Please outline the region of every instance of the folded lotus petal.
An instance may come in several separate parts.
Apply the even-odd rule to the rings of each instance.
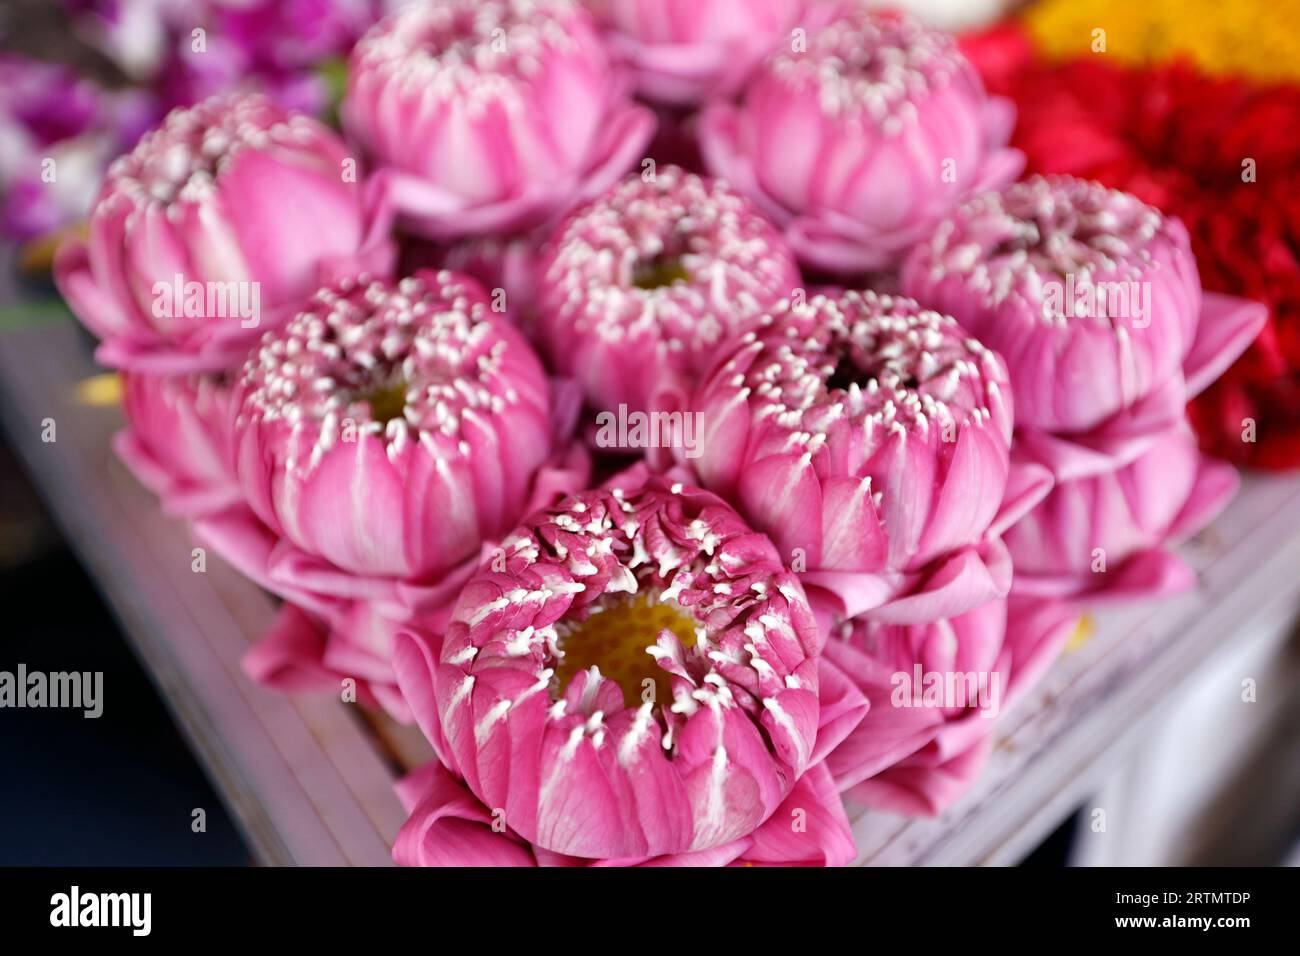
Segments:
[[[895,672],[893,666],[876,662],[838,641],[831,641],[825,652],[825,659],[855,674],[861,693],[877,702],[873,709],[884,711],[873,716],[871,725],[851,734],[828,756],[827,765],[834,775],[839,789],[844,790],[887,769],[920,749],[933,740],[943,721],[942,713],[935,709],[916,708],[902,709],[890,705],[891,679]]]
[[[257,583],[310,611],[294,608],[299,616],[289,621],[301,629],[265,635],[244,657],[244,670],[254,681],[288,692],[330,689],[337,692],[345,679],[354,680],[359,701],[380,706],[401,723],[411,722],[411,711],[398,690],[384,654],[401,623],[380,613],[380,608],[401,606],[392,596],[392,583],[341,576],[358,594],[367,588],[389,596],[382,599],[346,598],[327,590],[321,591],[285,572],[284,545],[247,508],[233,507],[217,514],[204,516],[195,522],[195,535]]]
[[[838,568],[853,571],[870,571],[886,563],[888,539],[872,498],[870,478],[847,477],[826,478],[819,489],[814,478],[809,481],[808,493],[813,509],[820,502],[821,520],[820,538],[813,533],[814,528],[803,529],[791,522],[789,532],[792,537],[809,542],[820,541],[821,549],[815,549],[810,556],[813,566]],[[790,513],[777,512],[772,523],[780,519],[783,527]],[[770,494],[758,499],[760,504],[774,500]]]
[[[856,853],[843,809],[825,768],[815,767],[793,789],[785,804],[756,832],[763,834],[762,841],[747,837],[708,849],[660,856],[592,859],[559,854],[530,844],[502,825],[499,814],[491,813],[466,786],[435,760],[398,781],[395,788],[410,817],[400,830],[393,849],[393,860],[403,866],[690,867],[715,867],[735,864],[758,865],[842,865],[852,860]],[[789,837],[778,829],[790,829]]]
[[[636,166],[644,156],[647,145],[652,141],[658,124],[654,112],[636,104],[621,101],[621,85],[611,87],[611,106],[606,121],[598,130],[594,148],[591,153],[588,164],[576,179],[574,195],[582,201],[590,201],[612,189],[632,167]],[[558,206],[560,212],[568,211],[566,206]]]
[[[1135,597],[1147,589],[1160,594],[1194,583],[1194,578],[1176,557],[1162,553],[1162,547],[1198,530],[1221,510],[1236,489],[1236,478],[1228,467],[1204,462],[1193,434],[1185,422],[1153,439],[1147,451],[1125,467],[1089,477],[1058,482],[1045,500],[1003,536],[1016,568],[1015,592],[1046,596]],[[1140,564],[1129,569],[1129,561],[1140,556]]]
[[[822,553],[823,505],[821,487],[809,454],[794,453],[769,457],[753,463],[742,472],[738,503],[755,524],[766,529],[781,553],[793,564],[802,556],[815,567],[819,566]],[[873,512],[868,519],[867,528],[879,528],[877,517]]]
[[[282,607],[272,628],[242,658],[241,665],[246,674],[257,684],[288,693],[327,692],[337,694],[351,687],[355,692],[355,700],[371,707],[380,707],[400,723],[409,723],[412,719],[411,711],[387,672],[374,657],[365,657],[351,645],[341,640],[335,623],[308,613],[287,602]]]
[[[428,633],[417,633],[402,629],[395,634],[392,656],[392,667],[396,682],[410,710],[414,720],[429,742],[442,765],[450,765],[451,755],[441,728],[434,683],[441,641],[430,637]]]
[[[377,609],[376,605],[363,601],[353,601],[348,604],[346,613],[328,621],[331,633],[322,654],[322,663],[334,671],[374,685],[395,685],[395,680],[391,662],[396,627],[392,619]],[[409,706],[403,706],[404,714],[409,715]],[[409,716],[404,716],[403,722],[409,722]]]
[[[1012,586],[1012,558],[1004,544],[994,537],[978,547],[964,548],[937,562],[922,573],[908,576],[894,598],[866,612],[863,616],[885,623],[918,624],[963,614],[972,609],[1007,596]]]
[[[782,225],[802,261],[821,269],[848,272],[892,267],[955,203],[973,190],[1009,181],[1019,173],[1019,155],[1005,148],[1009,128],[1006,103],[992,110],[979,78],[951,38],[909,18],[873,12],[859,4],[828,5],[827,15],[807,24],[806,43],[777,49],[757,68],[737,107],[723,101],[707,107],[700,129],[702,152],[711,173],[732,179]]]
[[[940,763],[898,764],[887,773],[864,780],[846,792],[847,798],[877,810],[909,816],[937,816],[963,796],[979,776],[987,760],[992,740],[985,737],[978,745],[959,753]]]
[[[355,691],[355,699],[368,706],[381,707],[401,722],[410,722],[410,712],[391,684],[358,677],[354,670],[336,667],[329,659],[330,648],[338,644],[332,638],[329,624],[287,602],[281,609],[271,629],[243,657],[241,665],[247,675],[261,685],[288,693],[329,692],[336,694],[351,685]]]
[[[396,211],[406,229],[439,241],[489,233],[504,234],[533,228],[566,211],[589,189],[601,189],[614,181],[641,152],[653,134],[654,114],[630,102],[626,82],[607,55],[588,12],[570,0],[445,0],[436,4],[413,4],[394,12],[374,26],[354,47],[349,66],[347,91],[341,110],[345,127],[384,171],[375,192],[381,207]]]
[[[346,612],[346,603],[331,595],[293,586],[286,581],[274,579],[269,571],[282,551],[282,541],[244,505],[236,505],[217,512],[205,514],[195,519],[192,526],[196,539],[210,548],[244,575],[262,587],[320,617],[329,618]]]
[[[379,575],[363,575],[348,572],[315,555],[305,552],[291,543],[281,539],[276,541],[274,548],[268,556],[262,575],[265,587],[277,593],[298,594],[307,593],[319,595],[328,603],[341,606],[363,601],[389,608],[403,606],[396,592],[396,580]],[[454,594],[448,598],[454,600]]]
[[[1017,597],[1069,600],[1078,604],[1098,605],[1122,603],[1137,600],[1152,600],[1189,591],[1196,585],[1196,572],[1177,555],[1164,548],[1158,547],[1134,552],[1117,568],[1105,574],[1025,573],[1017,575],[1014,592]]]
[[[502,809],[509,828],[545,852],[593,860],[639,860],[715,849],[744,839],[770,816],[790,792],[813,754],[819,723],[817,657],[821,638],[797,580],[783,570],[772,543],[749,530],[717,497],[666,478],[646,478],[644,468],[604,489],[575,496],[536,514],[504,540],[502,560],[482,568],[464,589],[432,679],[450,762],[485,805]],[[838,699],[832,721],[848,720],[855,704]]]
[[[165,513],[191,517],[220,510],[240,501],[240,493],[230,463],[230,388],[222,376],[191,375],[180,377],[155,376],[143,372],[124,375],[124,412],[129,425],[114,437],[114,449],[141,483],[160,496]]]
[[[847,217],[836,217],[824,212],[821,217],[799,216],[788,219],[784,233],[787,242],[801,263],[810,268],[835,274],[856,274],[890,270],[898,256],[898,249],[907,248],[922,233],[911,226],[902,235],[873,233]]]
[[[1215,380],[1250,346],[1266,323],[1269,309],[1263,304],[1216,292],[1204,292],[1196,337],[1184,362],[1187,398],[1195,397]]]
[[[536,184],[523,193],[496,202],[479,203],[438,186],[419,175],[389,167],[380,170],[373,178],[371,200],[388,216],[400,222],[405,229],[432,240],[449,241],[466,237],[511,234],[519,230],[539,227],[538,220],[544,218],[543,210],[550,212],[556,192]],[[574,182],[564,182],[557,194],[575,193],[578,185]]]
[[[899,594],[905,592],[908,577],[900,573],[873,574],[860,572],[815,570],[801,573],[800,578],[808,595],[810,604],[823,630],[835,623],[851,617],[856,617],[888,604]]]
[[[1041,502],[1050,492],[1055,480],[1052,470],[1034,461],[1020,460],[1013,441],[1006,491],[998,514],[989,527],[989,534],[993,536],[1000,535]]]
[[[338,676],[320,663],[326,640],[327,628],[293,604],[285,603],[281,607],[271,628],[242,659],[242,668],[256,682],[290,692],[317,691],[331,687],[338,688]]]
[[[87,242],[77,239],[69,239],[58,246],[53,263],[53,272],[61,294],[73,312],[92,333],[102,340],[112,337],[130,337],[131,325],[121,305],[109,295],[103,294],[97,284]]]
[[[719,344],[750,326],[765,310],[791,294],[801,281],[793,258],[774,228],[742,197],[724,185],[670,166],[657,169],[653,178],[632,177],[574,212],[555,232],[539,256],[535,331],[554,368],[580,382],[590,404],[616,424],[615,416],[677,411],[681,405],[668,396],[688,394]],[[611,429],[612,435],[596,438],[602,445],[621,440],[623,430]]]
[[[954,618],[902,626],[861,619],[834,627],[823,656],[866,695],[872,704],[866,716],[826,759],[839,788],[869,807],[910,814],[939,813],[971,785],[984,761],[996,720],[1035,686],[1076,628],[1080,614],[1068,604],[1053,600],[1017,597],[990,602]]]
[[[917,761],[917,754],[928,753],[931,762],[941,762],[945,754],[965,749],[987,734],[1013,672],[1010,654],[1005,650],[1006,602],[994,600],[956,617],[917,624],[899,625],[860,619],[835,627],[823,653],[872,701],[866,717],[826,760],[841,789],[847,789],[906,760]]]
[[[812,765],[820,764],[862,721],[869,709],[869,699],[827,655],[818,660],[819,706],[819,724],[815,746],[811,758]]]
[[[1014,663],[1013,673],[1003,696],[1002,707],[1004,711],[1016,706],[1038,683],[1080,625],[1081,613],[1071,602],[1012,595],[1007,602],[1006,646]]]
[[[930,469],[945,464],[942,453],[936,457],[931,449],[919,450],[917,442],[911,442],[908,471],[918,483],[934,482],[936,492],[915,544],[899,548],[900,540],[891,534],[891,545],[895,548],[891,563],[901,564],[911,555],[909,567],[913,569],[980,539],[990,531],[1005,505],[1007,487],[1010,476],[1010,461],[1002,435],[987,429],[966,427],[959,430],[951,457],[946,462],[946,472],[936,481]],[[971,500],[970,488],[991,484],[1003,487],[1003,494],[997,498]],[[884,510],[885,527],[890,527],[890,511],[887,504]],[[904,472],[896,478],[900,484],[907,480]]]
[[[392,243],[376,230],[357,175],[347,176],[347,148],[329,129],[305,116],[288,114],[261,95],[233,95],[175,111],[110,168],[92,212],[86,240],[71,240],[56,257],[55,278],[71,307],[102,341],[99,359],[124,368],[169,375],[221,371],[238,362],[263,332],[284,322],[327,272],[354,274],[367,268],[385,270],[392,264]]]
[[[804,11],[805,0],[704,0],[686,7],[672,0],[606,0],[592,5],[601,26],[606,29],[610,47],[636,74],[639,93],[650,100],[679,106],[697,104],[707,96],[729,95],[769,49],[784,38]]]
[[[1171,543],[1176,544],[1200,532],[1219,516],[1240,488],[1240,476],[1234,467],[1202,455],[1193,486],[1182,507],[1168,528],[1168,539]]]
[[[742,853],[741,863],[756,865],[843,866],[853,861],[857,853],[851,830],[834,780],[826,764],[816,764],[803,775],[781,805],[766,822],[750,835],[751,846]]]
[[[751,199],[764,215],[782,227],[792,220],[792,214],[764,192],[759,183],[755,160],[749,151],[751,139],[747,137],[741,110],[732,103],[721,101],[710,105],[699,114],[697,126],[698,146],[705,166],[711,174]]]
[[[1040,463],[1050,471],[1057,482],[1086,478],[1107,473],[1132,463],[1148,451],[1161,435],[1181,427],[1186,419],[1185,387],[1181,377],[1174,377],[1162,386],[1092,429],[1081,433],[1054,433],[1029,427],[1018,429],[1012,451],[1013,461]]]
[[[527,845],[511,834],[494,828],[495,817],[466,787],[437,762],[430,764],[406,789],[409,793],[413,786],[419,786],[423,794],[398,834],[393,849],[393,860],[404,866],[536,866],[535,861]]]

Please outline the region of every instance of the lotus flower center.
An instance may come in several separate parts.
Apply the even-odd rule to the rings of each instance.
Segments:
[[[633,269],[633,285],[638,288],[648,290],[668,287],[680,283],[690,282],[691,276],[679,256],[660,255],[649,259],[638,261]]]
[[[990,260],[1027,259],[1031,267],[1043,275],[1061,279],[1068,275],[1108,272],[1140,251],[1160,226],[1159,214],[1131,196],[1111,192],[1092,183],[1057,188],[1049,180],[1037,180],[1015,186],[999,199],[1000,225],[1009,233],[988,251]],[[1053,189],[1063,189],[1063,195],[1054,194]]]
[[[402,417],[405,411],[408,386],[404,381],[397,380],[378,385],[361,397],[369,406],[371,420],[381,425],[386,425],[389,421]]]
[[[849,353],[845,352],[839,358],[832,373],[826,380],[825,387],[828,392],[838,390],[847,391],[851,385],[856,384],[860,387],[865,387],[868,381],[878,379],[880,374],[861,367]],[[919,382],[914,375],[899,376],[898,386],[907,389],[915,389],[919,387]]]
[[[577,674],[594,666],[603,676],[616,682],[623,692],[625,706],[634,707],[648,701],[666,704],[672,701],[671,686],[667,675],[647,649],[655,646],[660,633],[666,629],[672,632],[685,648],[695,645],[697,621],[673,600],[661,600],[657,593],[645,590],[635,596],[617,595],[592,608],[586,620],[575,622],[567,621],[559,623],[559,647],[563,656],[555,670],[560,695]]]

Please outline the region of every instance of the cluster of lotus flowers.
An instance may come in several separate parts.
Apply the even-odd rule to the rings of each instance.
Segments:
[[[84,240],[62,247],[55,266],[61,290],[127,384],[120,457],[200,539],[286,603],[275,627],[245,661],[257,680],[289,691],[357,684],[364,700],[422,728],[438,759],[400,785],[411,814],[393,852],[405,864],[845,864],[856,855],[843,801],[902,814],[936,814],[972,784],[987,756],[995,723],[971,701],[898,694],[900,674],[976,674],[1000,687],[1003,709],[1026,693],[1076,628],[1079,602],[1165,593],[1193,582],[1168,545],[1202,527],[1236,490],[1234,471],[1199,454],[1183,406],[1246,347],[1265,316],[1248,303],[1202,292],[1183,226],[1127,195],[1068,178],[1020,181],[1008,104],[990,97],[947,35],[851,4],[764,0],[611,0],[586,7],[564,0],[432,0],[408,5],[377,24],[352,51],[340,134],[248,94],[177,111],[109,170]],[[699,422],[691,446],[606,448],[592,424],[601,413]],[[156,284],[257,284],[258,322],[211,309],[211,296],[160,310]],[[1081,314],[1049,293],[1065,276],[1082,288],[1143,288],[1141,314]],[[703,161],[703,176],[655,156]]]

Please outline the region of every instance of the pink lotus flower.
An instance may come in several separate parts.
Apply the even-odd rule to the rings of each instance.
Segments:
[[[419,579],[439,575],[474,553],[483,539],[508,530],[517,519],[536,469],[551,453],[549,386],[540,363],[515,330],[494,317],[480,288],[449,273],[427,273],[396,283],[346,281],[334,289],[322,289],[282,333],[265,339],[242,369],[235,388],[238,407],[237,466],[247,500],[257,516],[290,542],[350,573]]]
[[[1004,534],[1016,568],[1016,593],[1097,600],[1173,593],[1195,585],[1195,573],[1178,557],[1167,549],[1201,530],[1220,513],[1238,489],[1239,479],[1233,467],[1201,455],[1194,435],[1185,422],[1154,438],[1139,457],[1118,469],[1058,483],[1047,498]]]
[[[558,854],[529,843],[508,828],[456,777],[435,761],[400,782],[398,791],[410,815],[394,842],[393,857],[399,864],[409,866],[653,866],[840,866],[848,863],[857,855],[843,806],[824,762],[813,767],[797,781],[785,800],[765,822],[748,835],[710,849],[645,858],[589,859]]]
[[[1223,295],[1202,294],[1185,228],[1132,196],[1073,178],[1034,178],[967,201],[911,254],[903,269],[903,291],[949,314],[1008,360],[1026,452],[1050,464],[1060,477],[1109,469],[1138,455],[1153,437],[1180,423],[1186,400],[1214,379],[1252,340],[1265,318],[1263,307]]]
[[[850,291],[838,297],[816,295],[803,306],[783,304],[760,332],[745,334],[703,380],[693,405],[701,420],[697,471],[704,485],[735,502],[754,527],[770,535],[806,585],[836,597],[835,617],[852,617],[867,611],[884,620],[923,621],[957,614],[1008,592],[1011,565],[995,535],[1045,494],[1048,479],[1042,468],[1011,469],[1012,400],[1005,365],[996,354],[962,332],[953,319],[921,308],[909,299]]]
[[[522,845],[494,849],[526,863],[528,852],[622,862],[718,851],[752,836],[791,796],[797,782],[861,717],[863,703],[843,680],[828,682],[825,707],[819,704],[819,632],[797,580],[784,570],[769,540],[752,532],[726,504],[709,493],[646,475],[643,467],[611,481],[613,487],[582,493],[534,515],[504,541],[504,557],[485,567],[465,586],[441,647],[405,638],[397,653],[399,683],[438,755]]]
[[[215,99],[170,114],[164,124],[111,166],[89,222],[89,240],[65,243],[56,258],[55,273],[62,294],[85,324],[103,341],[96,357],[107,365],[165,374],[223,370],[240,361],[260,334],[283,323],[325,276],[388,268],[391,252],[380,221],[368,216],[362,201],[362,185],[348,176],[351,161],[343,144],[325,127],[308,117],[289,115],[259,95]]]
[[[801,261],[827,271],[846,273],[892,268],[912,244],[930,233],[939,219],[966,193],[1013,180],[1024,162],[1021,153],[1005,148],[1015,117],[1008,102],[987,97],[978,77],[949,36],[920,26],[915,20],[870,12],[858,4],[841,5],[826,25],[810,27],[804,45],[799,38],[764,61],[745,91],[740,105],[720,101],[707,109],[700,124],[701,147],[709,169],[755,199],[782,227]]]
[[[163,376],[144,373],[125,373],[124,378],[124,411],[128,426],[114,437],[114,449],[140,482],[160,497],[165,513],[192,517],[223,509],[243,500],[233,473],[230,454],[230,387],[225,375],[219,373],[182,376]]]
[[[1060,602],[1016,598],[989,602],[954,618],[906,626],[860,619],[834,627],[823,652],[871,702],[866,716],[826,760],[838,786],[851,799],[872,808],[911,815],[941,813],[968,789],[984,766],[998,716],[1017,703],[1039,680],[1077,625],[1079,615]]]
[[[606,28],[610,46],[636,73],[639,92],[649,100],[672,105],[693,105],[710,95],[733,93],[745,76],[773,46],[788,38],[806,4],[804,0],[699,0],[688,5],[676,0],[587,0],[599,23]]]
[[[638,157],[653,132],[653,115],[629,100],[624,82],[611,64],[588,14],[569,0],[440,0],[407,6],[376,25],[355,47],[350,64],[348,91],[342,107],[345,127],[384,168],[374,188],[401,213],[404,226],[430,239],[445,240],[467,235],[514,232],[534,226],[564,211],[576,201],[607,188]]]
[[[720,342],[746,328],[801,284],[795,261],[777,232],[747,201],[720,182],[704,179],[672,166],[659,169],[652,179],[633,177],[573,214],[556,232],[543,251],[538,269],[536,329],[553,364],[561,373],[577,378],[593,407],[614,412],[621,403],[639,412],[678,407],[688,401],[696,379]]]
[[[257,676],[289,687],[317,673],[335,673],[392,685],[389,657],[393,629],[417,613],[426,624],[444,623],[460,586],[473,570],[484,547],[513,526],[525,512],[587,478],[583,459],[570,460],[561,439],[563,414],[539,361],[514,328],[493,314],[481,289],[455,274],[427,272],[397,282],[344,280],[320,291],[282,331],[266,336],[236,378],[233,403],[237,413],[233,443],[236,472],[248,506],[208,517],[196,524],[197,533],[248,575],[322,621],[329,631],[322,657],[303,657],[301,650],[314,644],[300,619],[253,655],[248,666]]]

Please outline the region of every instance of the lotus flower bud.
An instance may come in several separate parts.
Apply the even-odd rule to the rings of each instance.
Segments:
[[[774,52],[757,70],[738,105],[718,101],[706,111],[699,126],[702,150],[708,169],[753,197],[783,228],[800,260],[825,271],[849,273],[892,268],[965,194],[1013,180],[1024,162],[1020,153],[1005,148],[1015,116],[1008,102],[988,98],[977,75],[948,35],[924,27],[912,19],[874,13],[859,4],[840,5],[827,24],[810,27],[805,41]]]
[[[750,530],[729,506],[710,494],[656,477],[585,493],[538,512],[505,540],[503,570],[484,566],[461,593],[432,682],[437,703],[432,736],[446,740],[439,748],[482,805],[501,809],[505,826],[529,844],[552,853],[589,859],[639,859],[712,850],[749,836],[780,807],[814,760],[819,721],[817,658],[821,636],[797,580],[784,569],[770,541]]]
[[[475,554],[484,540],[507,531],[519,519],[535,472],[552,451],[549,383],[535,355],[514,329],[492,313],[480,287],[447,272],[422,274],[396,282],[349,281],[321,290],[281,333],[269,335],[250,357],[237,378],[236,463],[249,506],[268,527],[300,549],[353,574],[429,580]]]
[[[806,2],[802,0],[703,0],[686,6],[672,0],[589,0],[588,4],[607,31],[609,45],[636,73],[639,92],[649,100],[670,105],[692,105],[710,95],[731,93],[770,48],[788,38]]]
[[[61,247],[54,268],[60,290],[80,319],[103,341],[97,357],[107,365],[169,374],[224,370],[240,362],[259,335],[282,324],[325,277],[389,268],[392,250],[376,220],[363,207],[363,186],[344,144],[328,129],[310,117],[288,114],[259,94],[210,99],[191,108],[173,111],[159,128],[145,135],[131,152],[112,163],[91,215],[87,241],[73,240]]]
[[[572,214],[543,249],[538,275],[536,328],[538,336],[557,370],[578,380],[594,408],[615,411],[621,403],[640,412],[687,402],[697,377],[721,342],[747,327],[801,284],[797,267],[779,234],[748,202],[719,181],[707,180],[671,166],[659,169],[652,179],[631,178]]]
[[[1215,378],[1249,344],[1265,319],[1264,307],[1225,295],[1203,293],[1185,228],[1130,195],[1070,177],[1034,178],[968,200],[910,255],[902,271],[903,290],[926,304],[949,313],[1007,360],[1016,399],[1019,453],[1047,464],[1060,480],[1113,470],[1140,455],[1158,436],[1181,426],[1186,401]]]
[[[342,112],[345,126],[384,170],[375,186],[412,231],[437,241],[477,234],[515,232],[552,218],[583,197],[606,189],[637,159],[654,130],[653,114],[629,100],[625,84],[610,61],[589,14],[570,0],[439,0],[405,6],[373,27],[354,48]]]
[[[759,331],[745,334],[704,379],[693,404],[701,419],[700,457],[694,464],[704,485],[734,501],[753,526],[773,537],[787,563],[808,573],[803,580],[839,590],[847,617],[878,606],[910,589],[929,564],[961,554],[968,561],[1005,520],[1004,500],[1020,490],[1009,482],[1012,405],[1005,365],[996,354],[965,334],[952,318],[923,309],[910,299],[849,291],[838,297],[817,295],[801,306],[783,305]],[[962,600],[966,609],[988,598],[971,590]],[[1001,571],[994,590],[1005,594],[1009,581]],[[1001,567],[999,547],[988,555]]]
[[[1085,431],[1141,399],[1178,374],[1195,337],[1202,294],[1184,226],[1129,195],[1080,180],[1036,178],[967,200],[908,260],[903,274],[904,292],[957,318],[971,333],[1002,354],[1010,366],[1020,426],[1062,432]]]
[[[432,639],[445,627],[460,588],[488,549],[527,512],[587,482],[586,458],[569,447],[564,419],[540,362],[513,326],[491,311],[483,291],[471,281],[448,272],[421,272],[400,281],[345,280],[319,291],[287,328],[266,337],[237,376],[232,403],[236,415],[232,438],[235,469],[247,506],[205,516],[195,525],[198,536],[251,578],[298,607],[244,659],[246,670],[260,681],[290,690],[353,679],[400,720],[411,717],[391,672],[394,633],[417,617]]]

